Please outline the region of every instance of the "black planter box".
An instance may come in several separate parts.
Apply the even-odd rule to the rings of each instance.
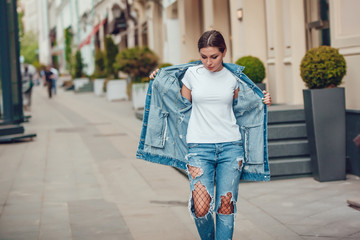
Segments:
[[[303,90],[304,103],[307,132],[311,157],[313,175],[316,180],[321,181],[327,181],[344,180],[346,177],[346,151],[345,116],[345,97],[344,88],[331,88],[327,89],[310,89]]]

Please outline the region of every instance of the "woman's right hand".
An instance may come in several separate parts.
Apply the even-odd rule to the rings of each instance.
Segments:
[[[150,79],[154,79],[155,78],[157,73],[158,73],[159,69],[157,69],[153,71],[149,76]]]

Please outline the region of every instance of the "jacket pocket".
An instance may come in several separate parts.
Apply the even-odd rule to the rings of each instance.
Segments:
[[[245,126],[241,126],[241,132],[243,137],[245,154],[245,162],[248,164],[263,164],[264,162],[264,131],[263,124],[262,123],[258,124]]]
[[[149,145],[153,147],[162,148],[164,147],[165,143],[167,128],[167,120],[169,113],[156,106],[152,106],[152,107],[149,113],[148,123],[145,141],[145,144]]]

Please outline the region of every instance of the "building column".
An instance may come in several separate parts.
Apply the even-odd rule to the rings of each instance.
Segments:
[[[200,19],[199,12],[201,11],[200,6],[200,0],[178,0],[178,9],[180,26],[181,42],[181,59],[182,63],[186,63],[190,61],[190,60],[194,60],[199,59],[199,55],[198,51],[197,44],[199,38],[202,33],[200,24],[201,20]]]
[[[265,0],[230,0],[230,8],[231,34],[231,44],[233,56],[232,62],[236,62],[240,57],[251,55],[257,57],[266,65],[267,59],[267,52],[266,19]],[[237,10],[242,11],[242,19],[238,19]]]
[[[268,76],[267,88],[272,94],[273,103],[282,104],[286,104],[286,88],[283,73],[284,70],[283,65],[284,56],[283,23],[283,17],[282,2],[277,0],[266,0],[266,14],[267,36],[267,59],[266,63]]]

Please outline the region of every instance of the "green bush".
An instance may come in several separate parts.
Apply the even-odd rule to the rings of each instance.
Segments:
[[[85,65],[84,65],[80,50],[77,50],[74,57],[72,66],[73,65],[74,66],[72,70],[72,77],[75,78],[81,78],[83,75],[83,69]]]
[[[100,50],[96,50],[95,55],[95,70],[92,76],[92,78],[104,78],[106,77],[105,62],[105,54],[104,52]]]
[[[129,48],[122,51],[116,56],[116,61],[113,66],[118,70],[127,73],[131,77],[133,82],[141,82],[141,79],[146,77],[155,69],[158,64],[158,58],[155,53],[151,51],[148,47],[135,47],[133,48]]]
[[[172,64],[170,63],[163,63],[158,66],[159,69],[162,68],[170,66],[172,66]]]
[[[236,62],[237,65],[243,66],[245,67],[243,72],[255,83],[261,83],[264,79],[266,75],[265,74],[265,68],[263,63],[259,58],[251,56],[246,56],[239,58]]]
[[[314,48],[307,51],[301,62],[300,67],[300,73],[302,78],[306,85],[310,89],[314,89],[331,87],[335,87],[341,84],[343,78],[346,73],[346,62],[344,58],[337,49],[327,46],[319,46],[321,47]]]
[[[36,34],[33,32],[28,32],[21,37],[20,48],[20,56],[21,54],[24,58],[24,63],[27,63],[32,64],[38,61],[39,61],[38,56],[38,55],[36,52],[38,48],[38,43]]]
[[[116,57],[118,53],[118,48],[115,44],[110,36],[106,36],[108,37],[105,37],[105,60],[104,62],[107,75],[111,78],[112,77],[117,77],[117,71],[114,67],[114,65],[113,65],[116,59]]]
[[[72,54],[72,44],[73,34],[71,28],[72,27],[67,27],[69,28],[64,29],[65,43],[65,54],[66,68],[70,73],[72,69],[72,64],[71,60]]]

